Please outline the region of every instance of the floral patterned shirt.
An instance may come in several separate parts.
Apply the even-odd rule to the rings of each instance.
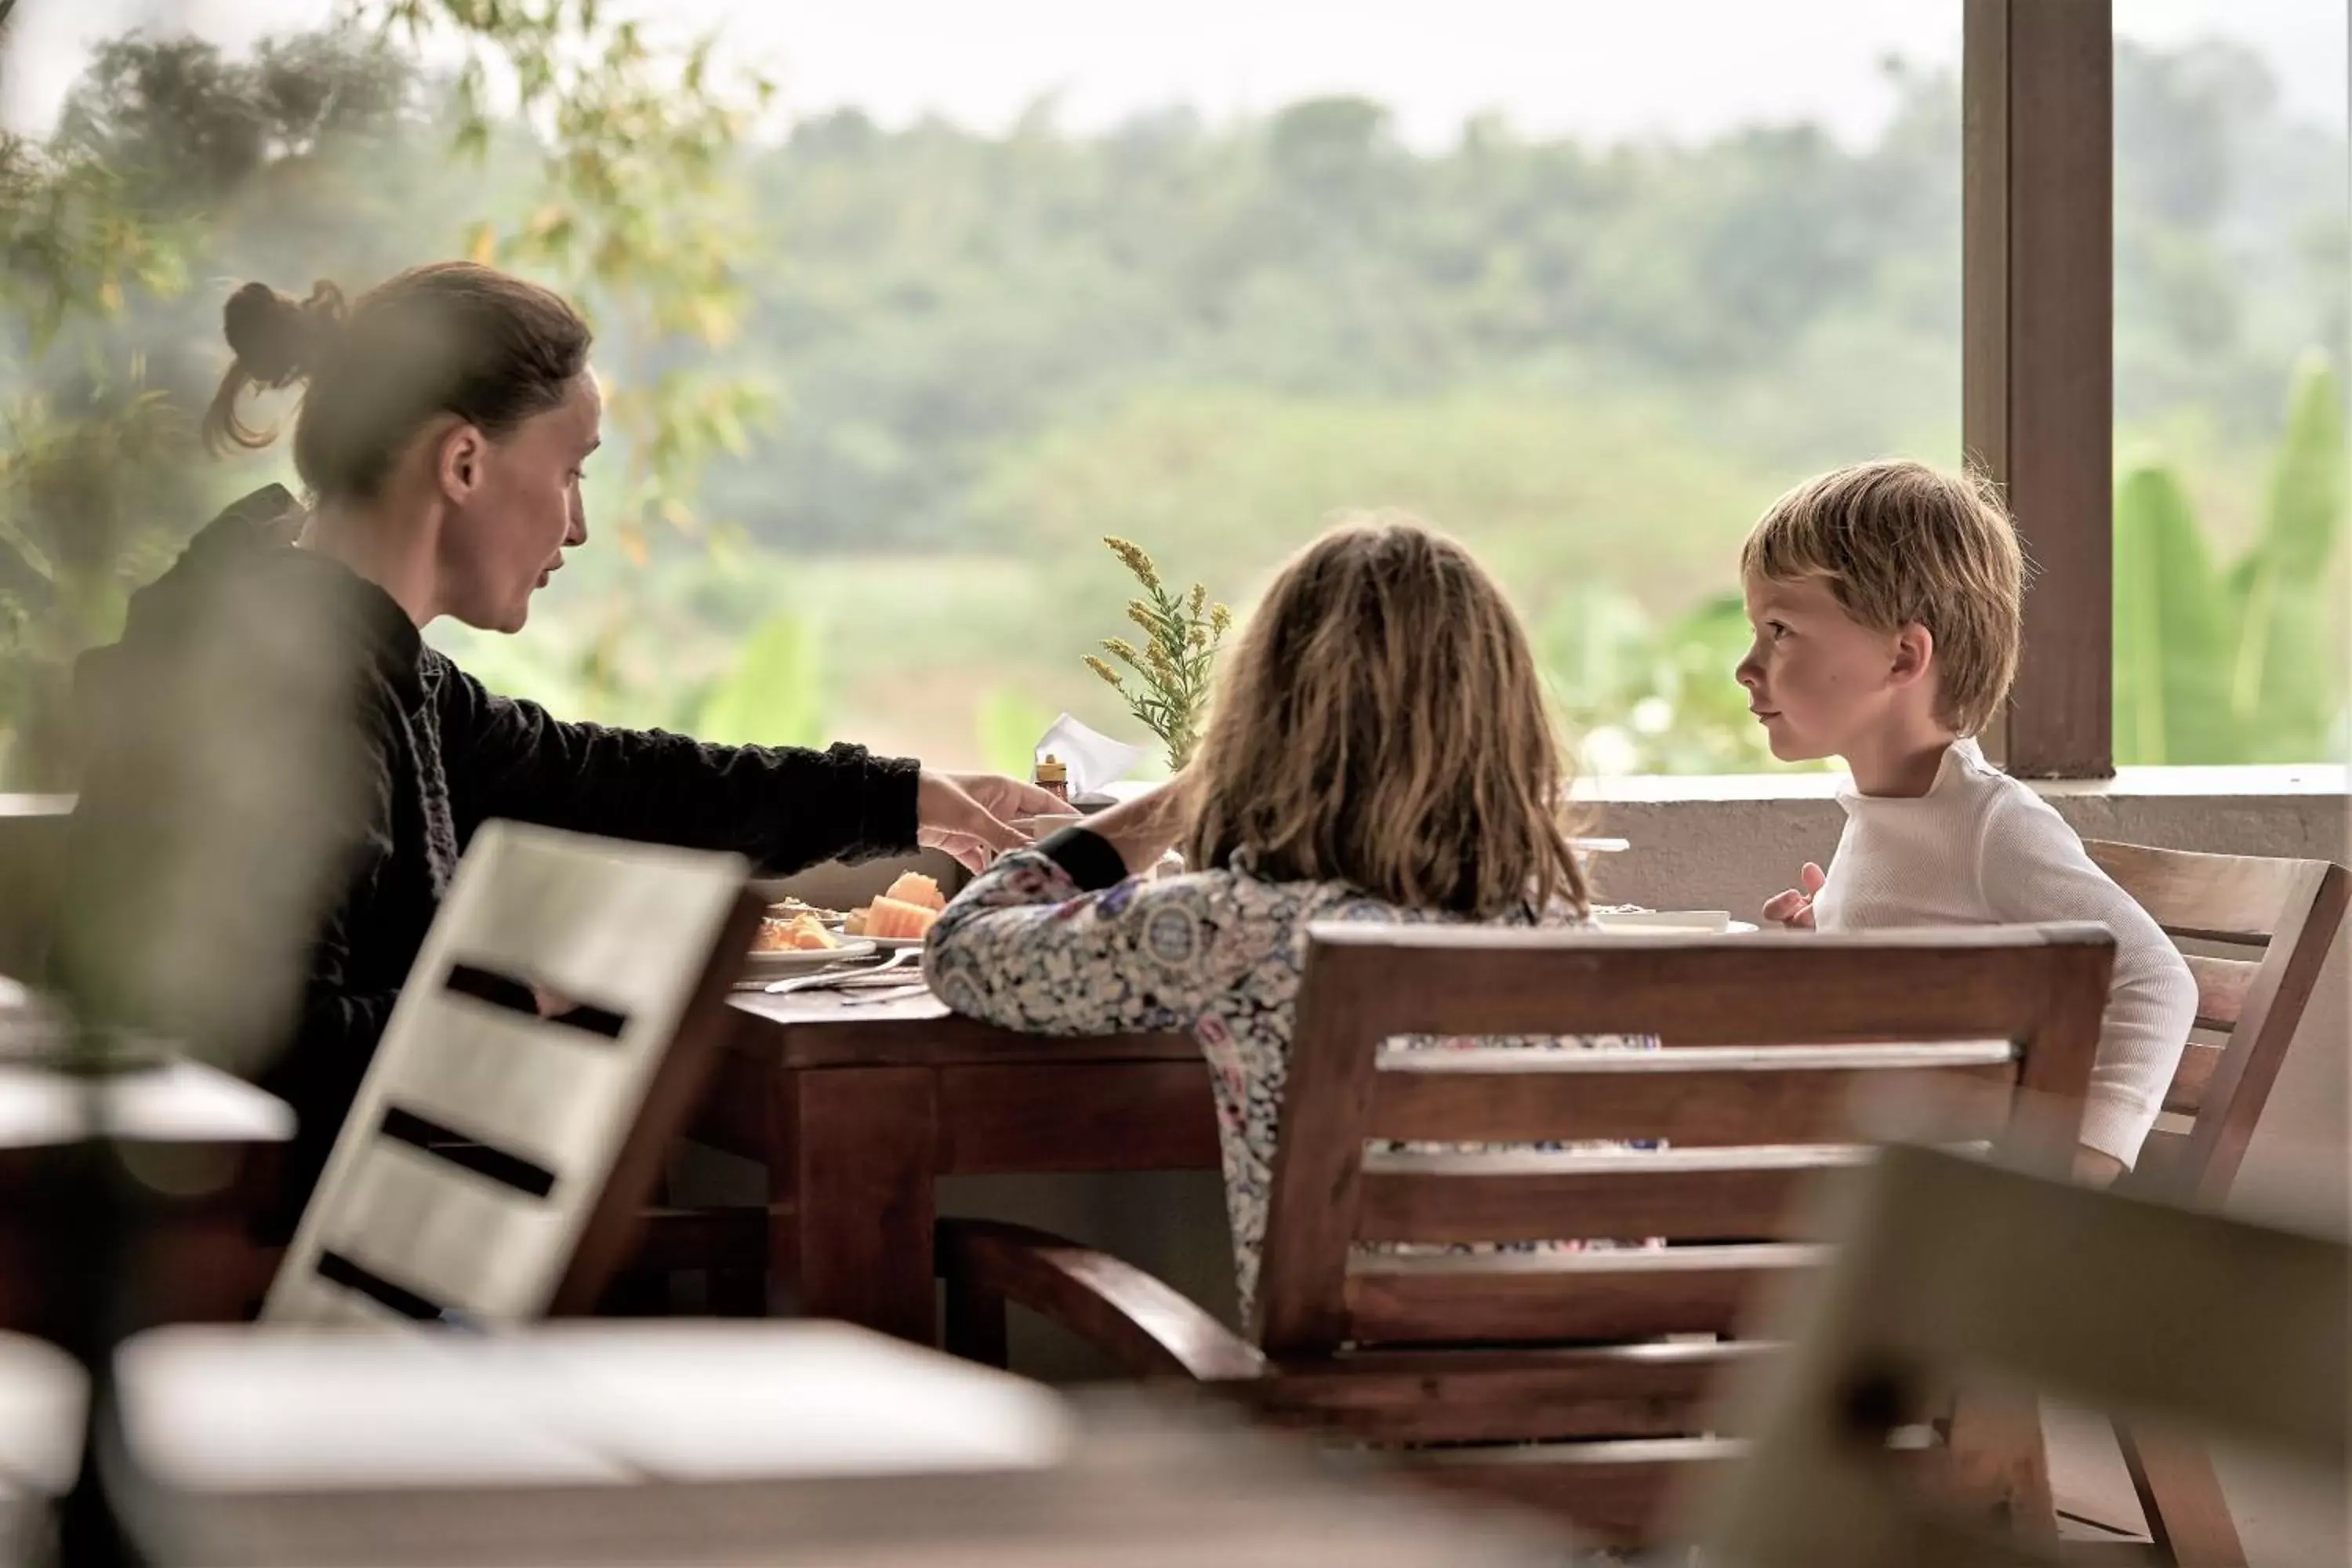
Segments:
[[[952,900],[930,934],[923,963],[935,993],[953,1010],[1001,1026],[1034,1033],[1070,1035],[1182,1030],[1198,1039],[1211,1068],[1244,1321],[1251,1314],[1267,1213],[1276,1137],[1308,926],[1318,921],[1465,923],[1463,916],[1393,906],[1337,882],[1273,882],[1234,869],[1104,884],[1118,871],[1116,857],[1098,837],[1072,829],[1034,849],[1007,854]],[[1549,1049],[1650,1046],[1653,1041],[1596,1037],[1502,1041],[1403,1040],[1408,1047],[1508,1044]],[[1566,910],[1510,923],[1572,926],[1585,923]]]

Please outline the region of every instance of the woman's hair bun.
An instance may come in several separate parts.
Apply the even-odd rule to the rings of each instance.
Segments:
[[[224,311],[226,336],[247,379],[262,386],[281,387],[308,377],[317,367],[340,330],[346,310],[342,292],[331,282],[320,280],[307,300],[298,300],[260,282],[248,282],[230,296]]]

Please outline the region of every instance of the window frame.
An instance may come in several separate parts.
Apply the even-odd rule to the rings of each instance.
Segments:
[[[2003,489],[2030,564],[2021,666],[2011,700],[1984,738],[1987,750],[2021,778],[2113,778],[2113,19],[2111,0],[1963,0],[1963,442],[1965,456]]]

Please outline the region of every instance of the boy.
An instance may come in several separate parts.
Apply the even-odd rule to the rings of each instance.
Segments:
[[[2157,1114],[2194,1019],[2197,988],[2185,963],[2154,921],[2094,864],[2071,827],[2031,789],[1990,766],[1973,740],[2005,699],[2017,663],[2023,566],[2011,522],[1988,486],[1904,460],[1843,468],[1799,486],[1773,503],[1742,548],[1743,591],[1755,640],[1736,673],[1777,757],[1790,761],[1840,756],[1853,777],[1840,797],[1849,818],[1828,872],[1806,864],[1800,886],[1770,900],[1763,916],[1784,926],[1831,931],[2078,920],[2105,924],[2117,942],[2113,984],[2085,1107],[2076,1174],[2103,1184],[2130,1167]]]

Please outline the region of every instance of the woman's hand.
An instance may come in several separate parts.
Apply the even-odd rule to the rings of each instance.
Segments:
[[[1083,827],[1107,841],[1118,854],[1130,875],[1139,875],[1150,869],[1191,828],[1193,816],[1193,785],[1189,774],[1180,774],[1158,788],[1087,818]]]
[[[1043,816],[1050,816],[1076,815],[1074,809],[1066,800],[1036,785],[1005,775],[980,773],[945,775],[994,816],[1006,823]]]
[[[1002,775],[939,773],[927,769],[919,776],[918,800],[918,841],[924,846],[941,849],[975,873],[984,870],[998,853],[1028,846],[1030,835],[1010,825],[1003,817],[1064,813],[1069,808],[1059,798],[1037,787]]]

